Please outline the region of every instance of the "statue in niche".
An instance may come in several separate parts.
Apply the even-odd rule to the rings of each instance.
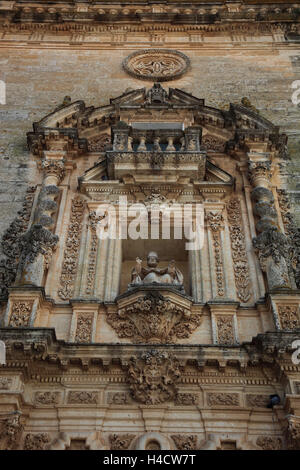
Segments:
[[[183,292],[183,276],[179,269],[175,265],[175,261],[171,260],[166,268],[161,269],[157,267],[159,260],[158,256],[156,252],[149,252],[147,258],[147,267],[142,267],[142,259],[138,257],[136,259],[136,264],[132,271],[131,276],[131,282],[130,287],[139,285],[160,284],[170,285],[174,286]]]

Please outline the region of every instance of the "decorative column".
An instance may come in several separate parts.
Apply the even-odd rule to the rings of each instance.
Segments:
[[[254,213],[259,219],[256,224],[256,228],[260,235],[253,239],[253,244],[258,255],[262,271],[266,272],[269,290],[280,288],[292,288],[291,272],[292,272],[290,260],[290,245],[286,236],[279,231],[277,217],[277,213],[275,209],[273,193],[270,189],[271,171],[271,161],[266,160],[249,160],[249,172],[250,180],[254,188],[251,195],[254,202]],[[249,155],[253,158],[253,154]]]
[[[23,286],[27,285],[34,286],[42,286],[43,282],[44,272],[49,266],[53,251],[57,245],[58,237],[53,232],[55,222],[53,216],[57,209],[57,204],[56,200],[59,194],[59,190],[58,186],[65,174],[64,165],[64,158],[61,152],[53,151],[45,151],[40,167],[43,172],[44,176],[42,187],[38,200],[37,207],[35,211],[33,223],[30,228],[21,239],[22,249],[16,280],[16,286]]]

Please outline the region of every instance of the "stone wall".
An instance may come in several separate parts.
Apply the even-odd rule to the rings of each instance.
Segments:
[[[34,183],[36,163],[30,160],[26,142],[26,132],[31,130],[33,122],[39,120],[57,107],[66,95],[71,95],[72,101],[84,100],[87,106],[98,106],[109,102],[110,98],[117,97],[129,88],[151,87],[151,82],[145,82],[129,77],[121,67],[122,60],[129,54],[140,47],[111,46],[107,49],[75,48],[49,49],[37,45],[32,47],[2,47],[0,63],[0,79],[6,81],[7,93],[7,105],[0,105],[0,153],[1,157],[0,180],[0,198],[1,208],[0,235],[4,232],[20,208],[27,185]],[[289,182],[295,201],[299,184],[300,148],[299,142],[300,126],[299,108],[291,102],[292,82],[300,78],[300,61],[299,48],[291,45],[257,47],[252,43],[251,47],[245,45],[232,47],[192,46],[184,45],[181,50],[191,58],[191,69],[185,76],[178,80],[167,82],[165,86],[182,88],[198,97],[205,99],[206,104],[224,109],[228,108],[229,102],[239,102],[245,95],[262,115],[273,122],[289,135],[289,149],[292,160],[287,169],[290,175]]]

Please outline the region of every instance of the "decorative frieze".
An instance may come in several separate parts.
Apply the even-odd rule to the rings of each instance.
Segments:
[[[123,405],[129,403],[129,397],[127,393],[125,392],[117,392],[115,393],[108,393],[107,400],[109,404]]]
[[[72,391],[68,393],[68,404],[81,404],[86,405],[93,404],[97,404],[98,400],[98,396],[97,392],[77,391]]]
[[[217,296],[224,296],[225,292],[224,281],[224,270],[222,256],[221,231],[224,227],[224,221],[222,213],[219,211],[207,211],[205,214],[205,219],[210,230],[212,235],[215,261],[215,266],[217,289]]]
[[[240,402],[239,401],[239,395],[236,393],[214,393],[212,392],[207,394],[207,402],[208,406],[212,407],[213,406],[239,406]]]
[[[233,264],[236,288],[238,298],[245,303],[251,298],[250,277],[248,261],[246,252],[245,237],[242,218],[241,205],[238,198],[232,198],[227,205],[227,211],[229,226]]]
[[[59,399],[59,394],[58,392],[54,392],[47,391],[43,392],[36,392],[35,395],[34,400],[36,404],[41,405],[53,405],[58,403]]]
[[[11,313],[9,322],[9,326],[14,327],[29,327],[31,312],[32,312],[33,302],[27,301],[16,301],[18,302],[13,302],[11,309]]]
[[[298,303],[293,305],[277,305],[278,314],[280,323],[282,329],[287,329],[291,330],[295,329],[300,328],[299,313],[299,307]]]
[[[217,332],[218,342],[220,344],[224,344],[231,345],[236,343],[236,340],[234,332],[234,320],[233,315],[216,315],[215,321],[216,321]]]
[[[130,360],[127,373],[127,381],[134,399],[145,404],[159,404],[173,399],[177,393],[177,387],[176,385],[179,380],[181,373],[178,359],[173,355],[155,350],[143,354],[139,357],[134,356]]]
[[[178,450],[197,450],[197,435],[190,435],[179,434],[175,435],[171,435],[171,437],[174,441]]]
[[[265,408],[269,402],[269,395],[249,394],[250,395],[246,395],[246,405],[250,407]]]
[[[256,441],[257,446],[259,447],[263,450],[281,450],[282,448],[282,441],[280,438],[271,436],[259,436]]]
[[[196,394],[188,393],[177,393],[176,397],[175,398],[175,405],[184,405],[182,406],[189,405],[196,405],[198,402],[198,397]]]
[[[70,221],[67,234],[66,245],[60,279],[60,287],[58,291],[58,295],[61,299],[66,300],[70,299],[73,294],[78,262],[80,247],[80,240],[82,229],[82,223],[85,205],[83,200],[78,195],[72,200]]]
[[[36,434],[27,434],[24,441],[24,450],[45,450],[47,445],[50,443],[50,438],[48,434],[46,433],[40,433]]]
[[[134,298],[132,302],[117,311],[108,310],[107,317],[107,321],[117,333],[120,338],[129,338],[135,342],[158,343],[171,343],[181,339],[189,337],[201,323],[201,315],[197,313],[192,313],[189,309],[182,306],[154,291],[144,296]]]
[[[129,447],[131,443],[136,436],[132,434],[114,434],[109,436],[110,445],[110,449],[113,450],[127,450]]]
[[[79,313],[77,316],[77,321],[75,337],[75,342],[82,343],[91,343],[92,339],[92,330],[93,324],[94,314],[90,313]]]

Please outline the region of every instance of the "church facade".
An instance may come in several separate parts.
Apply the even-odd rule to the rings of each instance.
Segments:
[[[2,176],[7,198],[2,201],[0,280],[0,339],[5,345],[5,362],[0,367],[0,449],[49,450],[89,449],[136,450],[270,450],[300,449],[300,233],[292,203],[297,201],[297,162],[299,134],[299,108],[295,105],[299,60],[299,12],[293,3],[266,4],[239,2],[206,3],[196,2],[128,2],[124,5],[87,2],[25,3],[0,1],[0,45],[3,55],[6,94],[1,123]],[[11,89],[17,91],[13,101],[10,96]]]

